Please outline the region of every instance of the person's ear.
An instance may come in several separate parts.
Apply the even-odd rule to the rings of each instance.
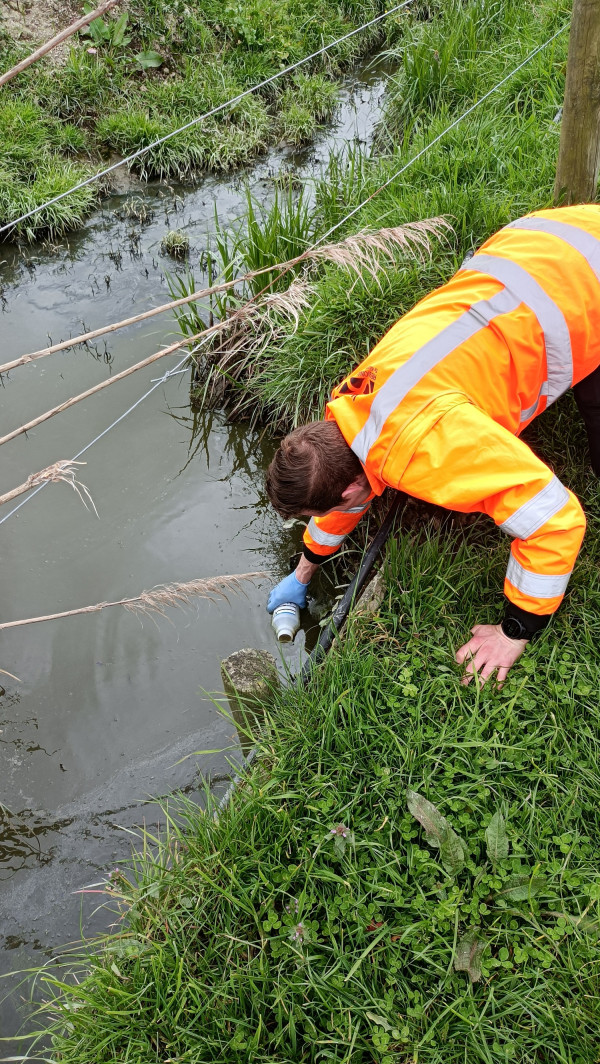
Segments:
[[[342,498],[346,501],[354,497],[357,491],[363,491],[365,486],[362,474],[359,474],[344,490],[342,493]]]

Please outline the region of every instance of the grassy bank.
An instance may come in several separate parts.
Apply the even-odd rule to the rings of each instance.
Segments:
[[[500,584],[506,553],[497,536],[475,527],[466,534],[404,531],[388,556],[388,594],[378,621],[357,623],[307,690],[292,690],[278,699],[259,763],[217,823],[190,803],[174,803],[170,830],[156,854],[138,858],[134,886],[124,874],[114,876],[111,892],[126,912],[123,932],[107,940],[100,955],[82,962],[82,982],[68,988],[46,984],[60,995],[48,1010],[56,1019],[52,1059],[63,1064],[166,1061],[189,1062],[375,1062],[589,1064],[597,1059],[600,889],[597,855],[600,804],[598,672],[600,590],[590,582],[597,546],[586,557],[555,630],[525,658],[502,692],[462,687],[450,654]],[[452,829],[438,849],[408,807],[408,788],[435,804]],[[582,471],[580,487],[597,531],[598,495]],[[424,805],[413,797],[410,807],[422,817]]]
[[[52,1028],[52,1059],[63,1064],[178,1062],[268,1064],[332,1061],[348,1064],[594,1064],[598,1060],[600,895],[597,848],[600,813],[600,585],[600,506],[597,482],[587,468],[585,437],[569,395],[529,430],[528,441],[580,497],[588,515],[588,535],[564,605],[550,629],[516,666],[503,689],[463,687],[452,656],[475,622],[497,620],[507,546],[483,518],[463,529],[405,520],[386,561],[386,597],[378,619],[356,621],[306,689],[293,688],[278,695],[258,760],[218,821],[187,802],[171,802],[169,832],[160,840],[150,840],[130,871],[114,875],[107,893],[122,906],[122,929],[81,958],[75,985],[43,976]],[[318,415],[328,390],[404,310],[451,274],[467,251],[510,218],[550,202],[559,130],[555,118],[563,92],[565,34],[353,218],[350,228],[390,226],[442,214],[450,218],[455,235],[423,260],[400,253],[374,277],[364,270],[358,279],[332,263],[315,265],[300,278],[311,285],[297,322],[276,310],[250,333],[240,358],[226,347],[226,402],[276,429]],[[378,139],[379,157],[335,160],[319,185],[314,206],[285,189],[267,218],[250,213],[237,234],[220,234],[215,253],[224,272],[275,263],[312,242],[380,185],[555,30],[566,16],[564,7],[503,1],[432,6],[428,22],[413,20]],[[240,304],[231,300],[212,309],[223,312]]]
[[[296,276],[310,283],[309,305],[298,319],[270,313],[264,317],[263,343],[257,342],[255,320],[237,357],[231,355],[239,334],[219,352],[212,368],[217,377],[222,360],[232,408],[238,408],[242,384],[242,411],[279,429],[319,416],[331,386],[361,359],[390,325],[434,287],[450,277],[467,253],[514,217],[551,204],[560,126],[555,120],[562,100],[567,41],[566,32],[529,62],[480,107],[447,134],[336,232],[334,241],[363,228],[380,229],[443,214],[452,224],[456,237],[435,245],[432,258],[399,255],[395,264],[382,258],[377,277],[365,270],[359,279],[336,266],[295,270]],[[567,21],[565,4],[534,6],[518,1],[447,3],[430,22],[407,16],[405,43],[395,56],[400,71],[390,79],[389,98],[377,132],[377,151],[369,158],[356,151],[333,159],[316,189],[316,203],[309,207],[305,197],[282,196],[258,224],[251,213],[234,238],[218,242],[217,263],[226,277],[287,259],[315,241],[377,190]],[[217,312],[231,311],[267,282],[260,277],[235,297],[217,305]],[[289,273],[278,284],[285,289],[295,274]]]
[[[160,0],[124,0],[117,9],[80,34],[61,61],[50,58],[39,62],[5,86],[0,107],[0,129],[6,150],[0,171],[0,224],[5,224],[62,191],[115,155],[129,155],[274,74],[385,10],[383,0],[218,0]],[[337,103],[336,78],[359,57],[399,35],[402,19],[393,15],[380,26],[365,31],[299,71],[183,133],[145,155],[134,165],[140,175],[184,179],[202,170],[225,171],[247,163],[270,143],[282,140],[297,144],[310,140],[320,122],[331,115]],[[31,238],[47,230],[51,236],[79,225],[101,190],[86,189],[24,223],[17,235]],[[8,69],[32,49],[8,34],[6,17],[0,10],[0,69]]]

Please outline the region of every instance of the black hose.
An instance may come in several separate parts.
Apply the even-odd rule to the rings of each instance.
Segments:
[[[330,648],[335,637],[344,625],[352,606],[361,593],[374,564],[392,531],[397,513],[406,496],[401,492],[395,492],[395,497],[381,525],[365,555],[359,568],[320,636],[317,644],[304,664],[300,673],[300,679],[303,684],[307,683],[315,667],[322,662]],[[243,767],[234,777],[217,804],[214,815],[218,816],[224,808],[257,754],[259,746],[255,745],[247,755]]]
[[[381,525],[365,555],[359,568],[328,622],[321,632],[318,642],[303,666],[300,675],[301,682],[306,683],[310,677],[315,666],[321,663],[329,650],[334,639],[344,625],[353,604],[359,597],[374,565],[393,528],[396,516],[406,496],[401,492],[395,492],[395,497]]]

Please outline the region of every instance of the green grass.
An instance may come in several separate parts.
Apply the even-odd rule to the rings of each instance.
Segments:
[[[600,819],[600,583],[600,494],[587,464],[585,434],[569,394],[526,431],[529,443],[579,496],[588,516],[587,538],[565,601],[551,627],[517,664],[503,689],[462,685],[453,655],[476,621],[497,621],[508,545],[484,518],[456,528],[450,515],[427,524],[407,512],[386,560],[386,597],[378,619],[355,621],[306,689],[293,687],[277,695],[261,744],[261,756],[218,820],[182,799],[166,807],[168,829],[159,840],[145,834],[131,868],[112,877],[108,893],[122,908],[121,932],[103,937],[74,963],[77,980],[40,975],[48,999],[39,1026],[51,1023],[52,1059],[63,1064],[149,1064],[153,1061],[241,1064],[596,1064],[600,1015],[600,877],[597,854]],[[286,315],[271,311],[260,356],[227,369],[231,404],[276,430],[320,414],[326,392],[404,311],[453,272],[467,251],[512,217],[550,203],[559,131],[554,119],[563,89],[566,34],[368,205],[339,235],[445,213],[456,233],[424,263],[401,256],[383,264],[378,278],[351,275],[331,264],[310,268],[311,302],[294,329]],[[315,206],[288,186],[265,214],[249,199],[246,220],[232,233],[218,231],[210,275],[273,265],[303,249],[369,195],[553,31],[568,12],[560,5],[536,7],[510,0],[500,4],[430,5],[427,22],[410,24],[413,55],[405,55],[377,142],[384,156],[335,158],[318,187]],[[407,804],[410,789],[436,805],[441,847],[433,846]],[[182,328],[196,332],[203,313],[224,313],[260,289],[255,282],[244,291],[182,318]],[[474,981],[459,960],[467,952]]]
[[[331,117],[338,102],[338,93],[337,86],[322,75],[296,74],[281,96],[280,126],[283,139],[297,146],[312,139],[319,123]]]
[[[45,149],[59,188],[66,188],[73,173],[71,155],[75,150],[82,175],[98,168],[111,154],[129,155],[173,131],[384,11],[383,0],[338,3],[333,0],[172,0],[134,0],[123,15],[113,11],[75,39],[63,66],[41,61],[11,81],[3,90],[2,107],[34,109],[37,125],[57,130],[65,121],[71,136],[51,139]],[[376,45],[393,42],[401,33],[403,20],[393,16],[380,26],[367,30],[312,63],[291,78],[284,78],[141,156],[133,165],[140,176],[185,179],[202,170],[227,171],[246,163],[272,143],[282,139],[298,145],[312,139],[319,122],[331,117],[337,101],[336,77]],[[97,186],[89,194],[35,217],[15,235],[31,237],[48,229],[53,235],[78,224],[96,200]],[[0,226],[41,201],[31,177],[16,178],[0,173]],[[27,52],[3,34],[0,11],[0,69],[7,69]],[[14,128],[9,143],[9,152],[27,151],[28,134]]]
[[[90,169],[82,162],[77,160],[84,146],[83,134],[75,125],[60,122],[44,113],[35,103],[10,101],[0,103],[0,139],[4,145],[0,175],[0,223],[6,224],[29,210],[66,191],[85,178]],[[17,226],[15,232],[19,237],[31,238],[36,230],[43,229],[51,237],[80,225],[97,196],[93,189],[85,188],[44,210],[36,218]]]
[[[455,1064],[480,1061],[490,1064],[593,1064],[597,1055],[600,899],[597,847],[600,801],[600,715],[597,700],[600,590],[585,571],[577,576],[554,633],[529,652],[502,691],[462,687],[451,655],[474,619],[491,612],[484,599],[500,586],[506,547],[483,523],[462,532],[404,529],[387,554],[388,591],[379,620],[357,622],[308,688],[281,693],[274,707],[259,762],[218,821],[186,801],[169,805],[169,831],[159,841],[149,838],[131,873],[114,876],[109,894],[120,901],[126,926],[82,962],[77,986],[43,977],[54,1017],[53,1059],[64,1064],[118,1062],[314,1062]],[[407,806],[407,788],[433,802],[463,842],[465,856],[450,873]],[[474,982],[454,964],[465,935],[479,943],[481,978]],[[492,818],[507,830],[508,854],[489,838]],[[592,520],[597,529],[598,505],[586,480]],[[599,562],[594,547],[587,568]]]
[[[467,253],[510,220],[533,209],[551,205],[560,127],[554,120],[562,99],[568,33],[562,35],[532,60],[485,103],[428,150],[427,146],[470,106],[566,22],[567,8],[556,4],[535,7],[509,0],[483,6],[479,0],[462,4],[452,1],[438,21],[413,22],[412,34],[408,32],[401,73],[395,77],[378,133],[379,152],[369,158],[354,149],[331,161],[316,190],[316,202],[307,215],[304,199],[300,200],[298,233],[307,245],[344,219],[350,210],[371,195],[375,197],[331,238],[336,241],[365,227],[375,229],[439,215],[448,217],[456,236],[444,244],[434,244],[431,262],[419,263],[400,256],[395,266],[383,260],[378,279],[365,272],[360,279],[332,265],[305,273],[314,288],[310,306],[296,322],[279,320],[273,333],[271,314],[265,320],[265,344],[256,346],[256,358],[242,349],[237,367],[225,351],[233,405],[239,411],[239,382],[244,381],[244,412],[278,430],[319,416],[328,392],[368,351],[387,328],[431,289],[449,279]],[[246,270],[290,258],[276,240],[281,207],[277,204],[260,222],[262,237],[256,234],[256,212],[249,211],[245,241],[243,224],[238,230],[235,257],[216,248],[226,277]],[[423,149],[425,153],[382,192],[376,191]],[[431,57],[443,47],[443,76],[433,69]],[[467,78],[465,68],[477,73]]]

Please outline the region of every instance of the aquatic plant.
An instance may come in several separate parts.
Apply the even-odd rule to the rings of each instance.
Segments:
[[[177,259],[181,259],[185,258],[189,255],[190,245],[189,235],[181,230],[171,230],[161,239],[161,251]]]

